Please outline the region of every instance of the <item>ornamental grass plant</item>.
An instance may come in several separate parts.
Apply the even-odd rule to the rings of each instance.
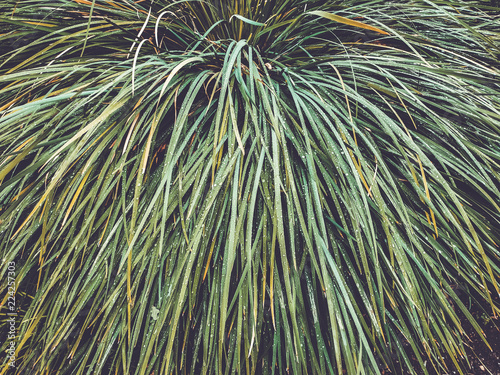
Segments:
[[[2,291],[7,291],[8,266],[15,263],[16,374],[379,374],[468,372],[466,321],[486,341],[482,326],[469,311],[472,305],[495,317],[500,313],[498,298],[500,288],[500,9],[488,1],[430,0],[397,1],[211,0],[199,1],[143,0],[2,0],[0,22],[0,268]],[[1,295],[1,332],[7,331],[8,292]],[[10,373],[8,357],[1,357],[0,374]]]

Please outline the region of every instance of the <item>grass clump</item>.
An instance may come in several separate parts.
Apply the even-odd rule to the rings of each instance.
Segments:
[[[466,338],[459,315],[465,317],[480,336],[483,330],[456,293],[459,289],[492,315],[498,315],[500,219],[500,110],[498,9],[479,1],[312,1],[286,0],[196,1],[60,0],[51,2],[6,0],[0,21],[2,50],[0,74],[0,272],[5,276],[9,262],[15,262],[18,303],[17,369],[18,373],[105,374],[235,373],[292,374],[376,374],[385,369],[415,373],[466,371]]]

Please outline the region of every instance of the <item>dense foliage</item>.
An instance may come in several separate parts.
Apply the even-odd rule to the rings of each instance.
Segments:
[[[461,372],[468,367],[464,348],[467,342],[458,313],[470,321],[479,336],[483,332],[463,302],[464,296],[494,315],[500,311],[492,296],[500,292],[500,130],[499,9],[484,1],[316,1],[294,0],[185,1],[79,0],[3,0],[0,23],[0,269],[2,290],[6,289],[8,264],[16,263],[17,372],[35,374],[206,374],[275,374],[378,373],[387,368],[396,373],[446,372],[449,361]],[[2,318],[5,326],[6,295],[2,297]],[[1,374],[8,370],[8,360],[2,358]]]

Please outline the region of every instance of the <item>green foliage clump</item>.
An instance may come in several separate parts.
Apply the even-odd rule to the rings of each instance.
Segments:
[[[499,314],[500,307],[492,296],[499,294],[500,260],[500,130],[499,9],[480,1],[308,1],[302,0],[174,1],[90,0],[24,1],[4,0],[0,26],[0,272],[4,290],[8,265],[15,261],[18,302],[17,373],[104,374],[343,374],[376,374],[386,370],[416,373],[465,371],[467,339],[460,316],[481,336],[482,328],[463,303],[465,295],[491,314]],[[7,358],[0,369],[7,371]]]

